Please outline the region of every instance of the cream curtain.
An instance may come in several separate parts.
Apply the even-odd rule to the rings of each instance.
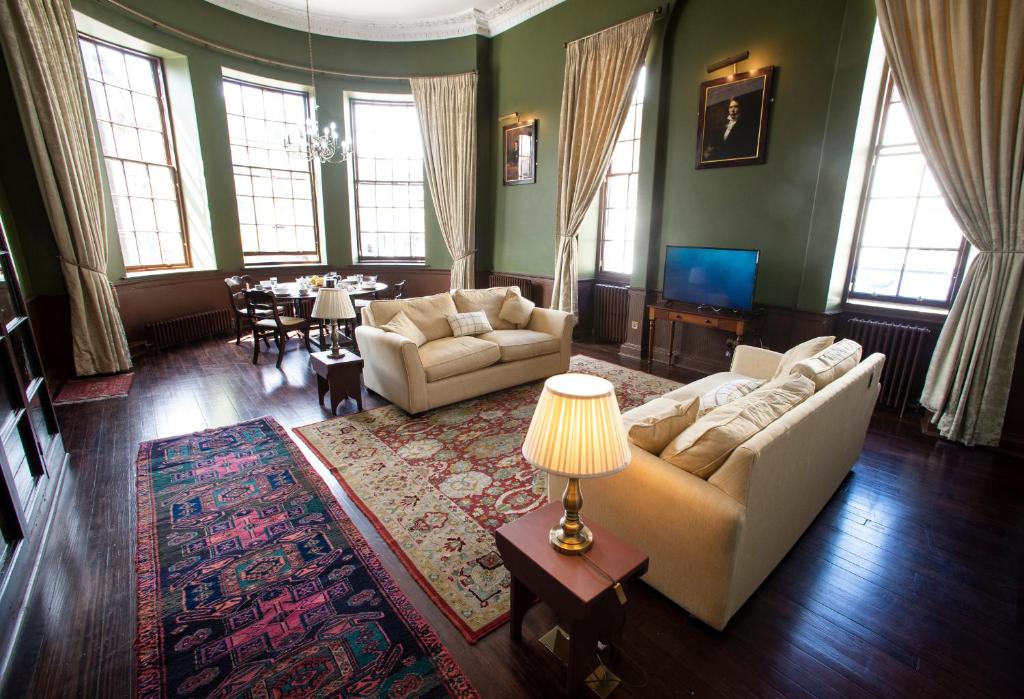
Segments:
[[[106,275],[106,220],[99,157],[71,7],[68,0],[0,0],[0,35],[37,176],[53,230],[70,299],[75,369],[79,376],[127,370],[131,365],[126,338],[113,291]]]
[[[475,284],[475,238],[477,141],[476,136],[477,73],[410,79],[422,135],[426,176],[444,241],[453,259],[451,274],[451,289],[473,288]]]
[[[971,445],[997,445],[1000,438],[1024,311],[1024,208],[1020,205],[1024,175],[1024,1],[1009,0],[875,0],[887,56],[924,153],[951,210],[968,240],[980,251],[968,270],[943,329],[929,368],[921,403],[934,413],[933,420],[944,437]]]
[[[578,236],[579,228],[600,186],[609,164],[616,139],[626,117],[636,78],[649,44],[654,11],[567,45],[559,130],[556,218],[556,258],[552,308],[578,313],[577,270]]]

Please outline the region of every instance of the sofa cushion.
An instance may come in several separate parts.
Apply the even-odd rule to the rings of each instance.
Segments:
[[[442,338],[428,342],[418,349],[419,356],[427,381],[431,382],[466,373],[492,365],[499,361],[500,351],[496,344],[470,336]]]
[[[814,382],[816,390],[820,390],[849,371],[860,362],[862,355],[862,346],[852,340],[846,339],[838,342],[823,350],[812,357],[798,362],[793,367],[792,372],[807,377]]]
[[[789,375],[792,371],[793,366],[797,363],[814,355],[832,345],[834,341],[834,336],[822,336],[801,343],[791,348],[782,356],[775,374],[772,378],[777,379]]]
[[[507,291],[499,313],[499,319],[510,322],[520,329],[525,328],[529,323],[535,304],[530,300],[523,297],[513,288],[509,288]]]
[[[765,380],[745,378],[727,381],[706,392],[700,396],[699,418],[710,412],[750,393],[763,385]]]
[[[446,318],[446,314],[455,314],[457,310],[449,292],[430,296],[407,298],[395,300],[371,300],[367,307],[372,316],[373,326],[380,327],[387,323],[400,311],[404,311],[409,318],[423,333],[429,341],[452,336],[451,328]]]
[[[380,326],[380,329],[398,334],[412,341],[419,347],[427,342],[427,338],[423,333],[408,317],[403,311],[399,311],[388,323]]]
[[[489,332],[493,329],[483,311],[472,311],[446,315],[454,337],[478,335]]]
[[[514,286],[510,287],[494,287],[486,289],[459,289],[453,293],[454,303],[459,312],[484,311],[493,329],[516,329],[516,324],[500,318],[500,312],[508,291],[512,289],[515,294],[519,294],[519,287]]]
[[[661,453],[660,458],[703,479],[709,478],[726,460],[735,448],[814,393],[814,383],[801,375],[788,375],[771,382],[749,394],[709,413],[698,420],[669,443]]]
[[[720,372],[702,378],[696,381],[684,385],[665,394],[664,397],[679,401],[684,401],[692,398],[699,397],[725,383],[735,381],[748,380],[750,377],[734,372]]]
[[[508,330],[496,330],[480,335],[479,339],[494,343],[500,348],[501,362],[510,362],[560,352],[560,339],[546,333],[522,329],[510,329]]]
[[[700,401],[695,397],[682,402],[660,397],[622,413],[623,425],[627,432],[629,441],[648,452],[658,454],[679,434],[696,420]]]

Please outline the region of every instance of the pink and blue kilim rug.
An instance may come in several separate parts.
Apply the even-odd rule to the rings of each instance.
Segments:
[[[140,697],[216,696],[253,698],[331,696],[388,697],[477,697],[477,693],[422,616],[414,609],[322,481],[277,421],[266,417],[223,428],[143,443],[138,456],[138,580],[137,692]]]

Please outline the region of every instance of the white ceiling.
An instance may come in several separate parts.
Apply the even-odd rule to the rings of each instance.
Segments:
[[[329,36],[380,41],[411,41],[440,39],[477,34],[493,36],[565,0],[309,0],[310,18],[313,32]],[[306,31],[306,0],[206,0],[214,5],[266,22],[301,31]]]

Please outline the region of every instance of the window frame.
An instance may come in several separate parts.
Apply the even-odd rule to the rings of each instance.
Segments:
[[[361,180],[359,175],[358,152],[357,121],[355,117],[355,105],[364,104],[385,106],[408,105],[415,111],[415,104],[410,94],[407,99],[389,99],[352,95],[347,97],[348,106],[350,138],[352,146],[351,164],[352,168],[352,198],[355,233],[355,256],[357,264],[391,264],[426,265],[426,197],[427,191],[426,172],[421,180]],[[373,184],[418,186],[423,190],[424,212],[424,255],[420,257],[411,256],[405,257],[392,256],[388,257],[371,257],[362,255],[362,236],[359,200],[359,184]]]
[[[611,173],[611,161],[605,172],[601,184],[598,198],[597,257],[595,271],[595,275],[598,281],[627,285],[631,282],[633,270],[629,272],[617,272],[604,270],[604,243],[606,222],[608,181],[610,177],[637,177],[639,190],[640,169],[638,156],[636,169],[623,173]],[[643,112],[647,96],[646,84],[647,74],[647,68],[646,64],[639,69],[637,82],[630,100],[630,108],[634,107],[634,100],[637,87],[644,84],[644,96],[636,106],[637,110],[637,118],[640,122],[640,130],[639,137],[635,139],[638,150],[643,142]],[[637,197],[636,214],[639,218],[639,191]],[[621,131],[616,136],[615,146],[617,147],[621,136]],[[637,243],[635,234],[633,244]],[[628,182],[627,184],[627,201],[628,199]]]
[[[312,159],[307,161],[307,167],[310,180],[310,188],[315,251],[293,251],[249,252],[245,250],[241,228],[241,221],[239,220],[238,236],[245,267],[251,267],[285,265],[324,264],[324,252],[321,243],[320,215],[317,190],[316,168]],[[303,90],[287,88],[280,85],[263,83],[222,73],[221,78],[222,91],[224,83],[229,82],[245,87],[274,91],[301,96],[306,120],[311,118],[310,94]],[[228,156],[232,171],[232,187],[235,192],[235,209],[238,214],[238,193],[235,184],[235,167],[245,167],[251,169],[280,170],[280,168],[236,164],[232,156]],[[290,260],[281,258],[307,256],[314,255],[316,260]],[[228,149],[233,145],[229,127],[228,132]],[[225,123],[230,115],[225,104]],[[285,170],[292,173],[301,171],[295,170]],[[242,118],[249,118],[242,114]]]
[[[963,279],[969,257],[970,243],[962,234],[946,298],[942,300],[914,299],[904,296],[871,294],[854,291],[854,283],[861,256],[864,228],[880,150],[883,146],[881,141],[889,115],[889,106],[893,90],[896,86],[891,68],[886,63],[873,117],[874,121],[861,193],[859,199],[849,264],[847,270],[843,296],[843,305],[872,304],[883,304],[909,310],[917,309],[928,310],[949,310]],[[899,278],[901,283],[906,269],[906,257],[910,250],[929,250],[933,248],[911,248],[909,235]],[[917,204],[921,200],[920,191],[915,199],[915,218],[917,214]],[[920,144],[916,140],[916,145],[920,150]]]
[[[97,45],[101,45],[123,53],[134,55],[152,63],[154,72],[154,82],[158,92],[157,97],[163,129],[162,134],[168,161],[167,167],[171,170],[175,189],[184,257],[184,263],[152,265],[124,265],[125,274],[143,272],[188,270],[193,268],[191,241],[180,173],[180,161],[177,149],[177,137],[169,102],[169,93],[163,57],[151,54],[102,39],[82,31],[77,31],[77,38]],[[106,159],[111,158],[120,162],[128,162],[151,165],[147,162],[107,155],[103,152],[102,142],[98,142],[100,156],[104,161],[104,170],[106,170]],[[99,130],[99,119],[93,107],[93,125]],[[113,195],[108,182],[108,195],[112,201]],[[87,90],[90,78],[85,74]],[[120,234],[117,241],[121,247]],[[89,93],[92,101],[92,92],[90,88]],[[79,44],[79,56],[82,48]]]

